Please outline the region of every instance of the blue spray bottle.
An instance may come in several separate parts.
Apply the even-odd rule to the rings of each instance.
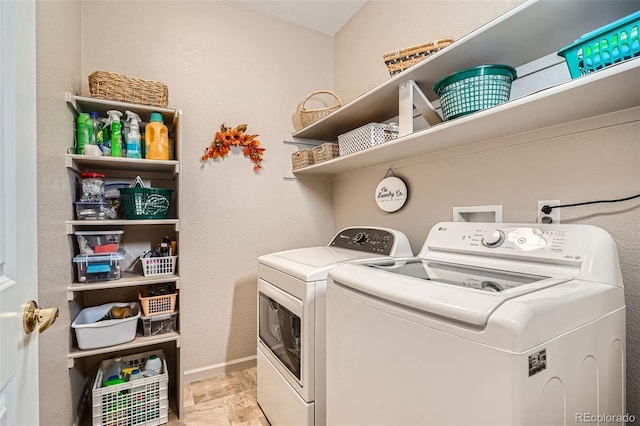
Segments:
[[[124,112],[126,112],[130,130],[127,135],[126,157],[131,158],[142,158],[141,147],[141,136],[139,130],[139,124],[141,120],[138,114],[128,110]]]

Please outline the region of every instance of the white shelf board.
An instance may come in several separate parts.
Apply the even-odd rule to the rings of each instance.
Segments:
[[[67,160],[66,162],[67,168],[80,172],[90,170],[116,170],[129,171],[166,173],[177,174],[180,170],[180,162],[175,160],[153,160],[103,156],[90,156],[74,154],[67,154]]]
[[[138,220],[114,219],[116,220],[73,220],[67,221],[67,235],[73,235],[77,227],[100,227],[123,226],[138,226],[142,227],[146,226],[165,225],[170,225],[174,226],[176,231],[179,231],[179,219],[160,219]]]
[[[85,350],[75,348],[70,351],[68,355],[68,367],[72,369],[75,359],[98,355],[102,355],[110,353],[148,346],[168,342],[175,341],[178,348],[179,346],[180,334],[177,332],[172,332],[159,335],[145,337],[138,333],[135,339],[129,342],[123,344],[100,348]]]
[[[326,117],[291,135],[296,138],[314,139],[320,141],[335,141],[339,135],[371,122],[383,122],[398,115],[399,86],[413,79],[430,100],[438,99],[432,88],[439,79],[464,68],[486,64],[508,64],[516,68],[551,54],[572,43],[582,35],[636,11],[640,8],[640,1],[575,1],[529,0],[455,42],[451,45],[393,77],[345,105]]]
[[[359,152],[293,171],[294,175],[317,174],[334,174],[385,163],[499,138],[518,134],[640,106],[640,91],[637,86],[640,79],[640,57],[616,65],[597,72],[485,110],[437,125]]]
[[[100,117],[107,117],[107,111],[114,109],[121,111],[123,114],[127,110],[137,113],[144,122],[148,121],[152,112],[157,112],[162,114],[164,123],[168,126],[174,124],[179,113],[179,110],[170,108],[161,107],[124,102],[111,100],[106,100],[95,98],[79,96],[66,92],[64,97],[67,104],[76,110],[75,113],[82,112],[88,113],[91,112],[97,112]]]
[[[176,283],[176,288],[179,288],[179,275],[173,274],[169,275],[153,276],[147,277],[126,272],[123,272],[121,278],[118,280],[105,281],[92,283],[73,283],[67,287],[68,297],[68,301],[73,300],[73,292],[79,292],[97,290],[109,289],[140,286],[159,283],[172,282]]]

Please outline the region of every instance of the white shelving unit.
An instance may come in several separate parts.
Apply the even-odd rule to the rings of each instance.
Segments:
[[[493,63],[508,64],[531,73],[532,64],[573,42],[580,36],[638,10],[640,1],[585,2],[575,1],[529,0],[416,65],[393,77],[319,121],[292,134],[292,140],[315,140],[319,143],[336,140],[339,135],[371,122],[384,122],[398,116],[400,87],[413,80],[431,101],[438,98],[431,88],[440,78],[467,67]],[[538,89],[496,107],[427,128],[372,148],[293,171],[294,175],[315,174],[335,174],[499,138],[507,137],[562,124],[591,118],[640,106],[640,92],[637,85],[640,80],[640,59],[636,58],[574,80],[568,77],[562,83]]]
[[[67,105],[75,116],[80,112],[97,112],[100,117],[106,117],[106,110],[115,109],[122,111],[129,110],[138,114],[144,122],[148,121],[151,112],[160,112],[166,125],[173,136],[175,159],[167,161],[108,157],[94,157],[67,153],[66,168],[73,174],[85,171],[95,171],[103,173],[107,176],[132,180],[139,175],[143,178],[168,183],[174,191],[171,210],[168,219],[136,220],[69,220],[66,224],[66,232],[71,238],[77,230],[125,229],[121,247],[127,249],[127,232],[134,232],[152,244],[157,243],[164,232],[173,231],[180,247],[179,236],[181,188],[180,182],[181,156],[181,110],[133,104],[82,97],[66,93],[65,98]],[[181,359],[181,340],[179,331],[152,336],[144,336],[138,333],[135,339],[124,344],[88,350],[82,350],[71,344],[68,356],[68,368],[75,368],[82,364],[75,361],[89,357],[108,359],[123,353],[127,354],[136,349],[140,352],[149,351],[169,343],[172,348],[172,357],[175,361],[175,369],[168,374],[177,381],[170,386],[176,390],[169,393],[171,404],[177,408],[178,416],[182,416],[183,402],[183,375]],[[84,296],[91,294],[93,300],[100,300],[115,289],[122,292],[137,293],[136,288],[142,288],[150,284],[173,283],[178,290],[181,286],[179,267],[175,274],[146,277],[140,274],[123,271],[120,279],[111,281],[87,283],[71,283],[67,288],[67,298],[69,302],[77,301],[80,306],[85,307]],[[175,311],[179,310],[179,295]],[[122,300],[103,300],[104,303]],[[70,260],[75,252],[70,252]],[[76,246],[74,237],[72,247]],[[90,382],[93,377],[86,377]]]

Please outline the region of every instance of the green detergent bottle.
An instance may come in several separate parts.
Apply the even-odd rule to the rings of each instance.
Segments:
[[[89,113],[80,113],[77,119],[76,150],[76,154],[84,154],[84,146],[91,143],[90,133],[92,130],[91,125],[91,119]]]

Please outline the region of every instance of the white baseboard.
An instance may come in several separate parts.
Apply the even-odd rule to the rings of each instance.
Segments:
[[[256,355],[241,358],[217,364],[184,371],[183,381],[185,384],[205,379],[235,371],[250,368],[256,366]]]

